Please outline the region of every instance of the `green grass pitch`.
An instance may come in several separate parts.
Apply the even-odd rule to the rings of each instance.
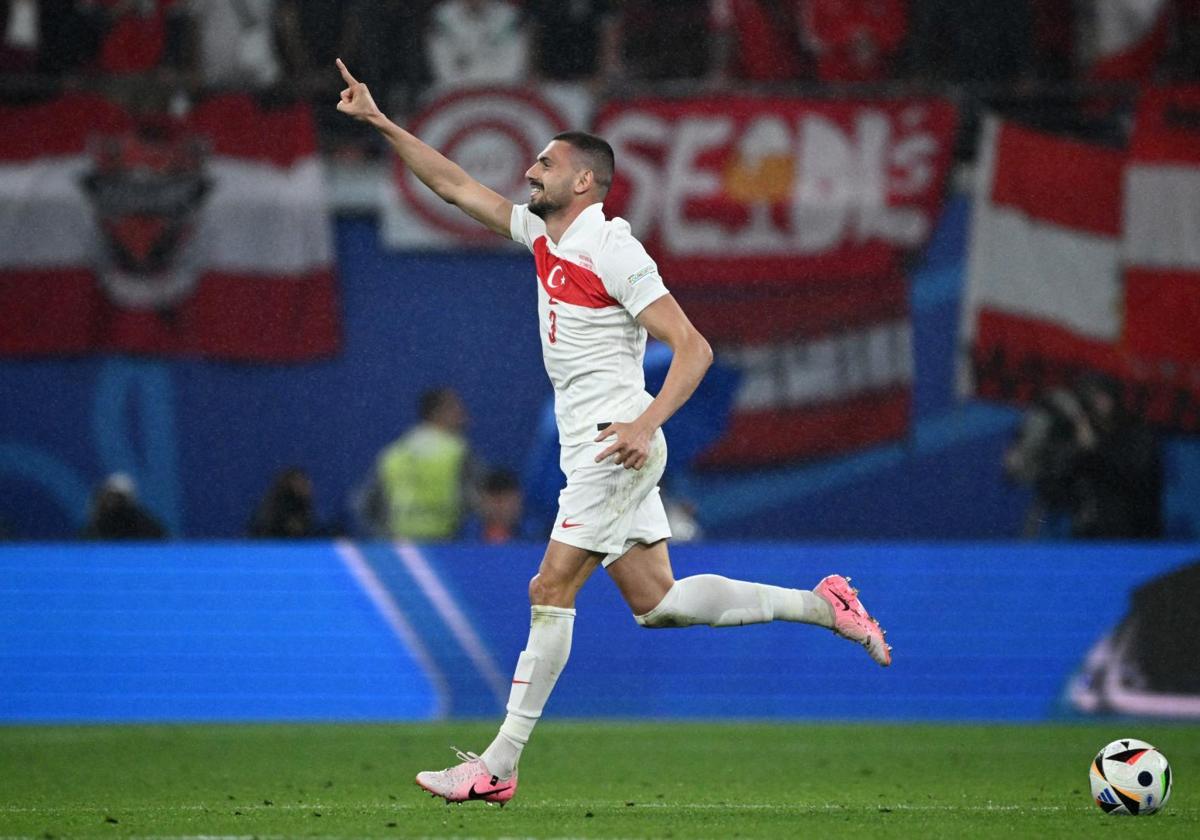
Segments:
[[[519,795],[504,809],[475,802],[450,807],[427,796],[411,783],[414,772],[454,762],[448,744],[479,750],[496,724],[0,727],[0,837],[580,837],[747,838],[1112,837],[1200,837],[1200,727],[1121,723],[1053,726],[949,726],[573,722],[545,721],[523,760]],[[1107,817],[1088,798],[1087,765],[1100,746],[1122,735],[1156,742],[1171,761],[1178,784],[1164,813],[1147,818]]]

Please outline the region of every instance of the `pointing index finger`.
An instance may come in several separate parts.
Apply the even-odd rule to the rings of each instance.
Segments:
[[[359,83],[353,76],[340,58],[336,58],[335,62],[343,78],[348,85],[355,85]]]

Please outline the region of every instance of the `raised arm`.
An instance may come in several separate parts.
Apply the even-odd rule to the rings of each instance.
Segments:
[[[458,165],[386,117],[376,105],[366,85],[356,80],[339,57],[335,62],[347,86],[342,92],[337,110],[373,126],[383,135],[407,167],[437,195],[500,235],[510,237],[510,223],[513,203],[473,178]]]

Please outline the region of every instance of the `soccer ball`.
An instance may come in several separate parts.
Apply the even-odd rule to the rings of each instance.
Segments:
[[[1149,815],[1161,809],[1170,797],[1172,786],[1172,773],[1165,756],[1150,744],[1136,739],[1121,739],[1108,744],[1097,754],[1090,767],[1089,778],[1093,799],[1106,814]]]

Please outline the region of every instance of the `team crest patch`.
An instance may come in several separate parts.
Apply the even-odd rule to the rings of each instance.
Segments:
[[[119,306],[140,309],[166,309],[184,301],[194,290],[201,270],[201,260],[192,238],[195,220],[211,185],[205,170],[206,156],[201,139],[189,135],[155,136],[142,133],[103,138],[92,144],[92,168],[81,182],[95,213],[100,237],[94,257],[96,271],[106,295]]]
[[[635,285],[645,277],[657,271],[657,266],[653,263],[636,272],[628,278],[628,283],[631,285]]]

